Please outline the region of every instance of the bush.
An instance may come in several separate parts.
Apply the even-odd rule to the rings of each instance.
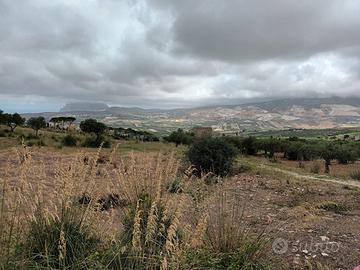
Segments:
[[[36,145],[40,147],[41,146],[46,146],[46,143],[41,139],[39,140],[38,140],[36,144],[38,144]]]
[[[110,148],[111,146],[111,142],[103,137],[95,138],[88,138],[90,137],[86,138],[82,145],[84,147],[97,148],[101,146],[101,143],[103,148]]]
[[[194,142],[188,151],[187,156],[192,165],[194,165],[196,169],[196,173],[199,177],[203,173],[213,173],[218,176],[223,176],[227,175],[230,171],[237,153],[236,149],[233,145],[222,139],[218,138],[204,138],[198,140]]]
[[[261,262],[258,257],[259,250],[263,249],[262,248],[262,243],[249,241],[243,243],[242,247],[233,251],[229,252],[221,253],[215,252],[210,249],[206,249],[190,250],[187,254],[186,269],[225,269],[248,270],[261,270],[272,269],[265,265],[267,264]]]
[[[27,234],[26,241],[23,247],[26,254],[28,268],[45,269],[87,269],[87,259],[93,252],[97,246],[99,240],[93,237],[90,232],[89,228],[82,223],[81,215],[68,209],[64,209],[60,218],[46,218],[42,213],[38,212],[35,220],[31,223],[29,233]]]
[[[36,144],[32,141],[28,141],[27,143],[26,141],[26,146],[31,147],[35,145]]]
[[[352,148],[344,146],[339,146],[335,151],[335,158],[340,164],[344,164],[353,163],[357,160],[358,156],[356,152]]]
[[[2,130],[0,132],[0,137],[6,137],[6,133]]]
[[[71,135],[66,135],[62,140],[62,145],[65,146],[76,146],[77,144],[77,138]]]
[[[325,202],[320,205],[320,208],[324,210],[329,211],[336,212],[334,213],[340,214],[349,210],[349,208],[345,205],[343,203],[339,203],[330,201],[329,202]]]

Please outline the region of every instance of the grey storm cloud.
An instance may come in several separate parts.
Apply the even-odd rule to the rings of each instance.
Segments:
[[[53,104],[79,100],[103,101],[111,104],[165,107],[178,107],[255,98],[322,96],[336,95],[343,96],[359,95],[360,76],[360,3],[356,1],[316,0],[310,1],[254,0],[250,1],[234,0],[223,1],[213,0],[194,1],[186,0],[95,0],[91,1],[73,0],[52,1],[44,0],[26,0],[22,1],[0,0],[0,105],[11,108],[11,104],[38,104],[40,110],[45,102]]]

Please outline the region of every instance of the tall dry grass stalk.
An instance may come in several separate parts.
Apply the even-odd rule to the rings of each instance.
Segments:
[[[245,232],[241,226],[243,205],[239,205],[238,194],[223,193],[223,186],[217,187],[219,191],[207,198],[206,185],[198,182],[205,182],[205,178],[196,181],[179,171],[180,161],[172,154],[132,153],[125,155],[119,155],[115,148],[105,159],[101,147],[96,153],[88,154],[82,152],[64,155],[38,150],[33,152],[28,148],[23,146],[10,155],[6,164],[0,164],[0,269],[27,269],[31,263],[34,268],[51,269],[160,269],[180,269],[182,260],[189,248],[203,248],[210,245],[214,251],[223,252],[237,248]],[[104,197],[110,194],[126,202],[116,208],[111,206],[104,208]],[[184,192],[180,194],[168,192],[167,186],[176,179],[183,184]],[[95,245],[100,238],[99,249],[93,251],[91,245]],[[186,191],[192,184],[196,186],[195,190]]]
[[[101,149],[93,154],[78,153],[66,156],[41,151],[33,152],[27,146],[22,146],[10,154],[6,164],[1,164],[0,183],[0,265],[4,270],[9,268],[20,244],[25,242],[30,227],[37,223],[40,227],[39,212],[42,220],[49,224],[54,221],[63,224],[63,219],[68,211],[75,211],[79,218],[81,226],[90,226],[95,234],[105,243],[109,243],[117,237],[124,229],[120,224],[123,216],[128,214],[131,207],[139,204],[139,200],[145,193],[152,203],[145,221],[147,228],[144,235],[138,235],[134,233],[133,245],[141,248],[139,237],[144,237],[147,246],[158,244],[154,242],[160,232],[165,235],[168,253],[173,249],[175,232],[179,222],[180,208],[164,209],[169,206],[170,195],[166,193],[165,188],[167,182],[178,177],[179,162],[173,155],[134,153],[119,157],[116,152],[116,148],[112,151],[107,162],[99,163],[102,154]],[[105,211],[100,211],[99,201],[107,194],[117,194],[122,199],[130,206],[121,210]],[[63,262],[67,252],[66,247],[67,231],[62,226],[58,241],[59,261]],[[139,231],[139,224],[145,222],[141,219],[142,209],[137,209],[134,230]],[[158,223],[168,222],[170,216],[174,217],[171,221],[171,230],[157,229]],[[79,199],[85,193],[91,200],[85,205],[79,205]],[[43,247],[46,252],[49,247]]]

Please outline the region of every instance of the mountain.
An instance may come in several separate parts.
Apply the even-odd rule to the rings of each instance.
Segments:
[[[298,129],[342,128],[347,127],[360,127],[360,98],[346,98],[332,97],[330,98],[307,98],[272,100],[264,102],[234,105],[225,105],[211,106],[187,109],[175,109],[169,110],[115,107],[109,107],[105,104],[79,103],[74,103],[65,106],[60,113],[43,113],[42,115],[49,117],[64,115],[72,115],[76,117],[78,121],[88,118],[95,118],[109,125],[114,126],[129,127],[149,130],[154,132],[165,133],[178,128],[190,128],[194,126],[212,126],[216,131],[223,132],[236,132],[240,130],[246,130],[250,131],[259,130]]]
[[[107,104],[101,103],[94,103],[80,102],[76,102],[74,103],[70,103],[65,105],[60,111],[62,112],[66,112],[85,111],[103,111],[109,109],[109,107]]]

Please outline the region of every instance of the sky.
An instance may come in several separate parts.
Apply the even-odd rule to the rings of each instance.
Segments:
[[[299,97],[360,96],[360,1],[348,0],[319,0],[297,1],[271,0],[204,0],[198,1],[186,0],[0,0],[0,109],[7,111],[31,112],[38,111],[58,111],[65,103],[81,101],[102,102],[112,105],[157,108],[191,107],[213,104],[232,104],[255,100]]]

